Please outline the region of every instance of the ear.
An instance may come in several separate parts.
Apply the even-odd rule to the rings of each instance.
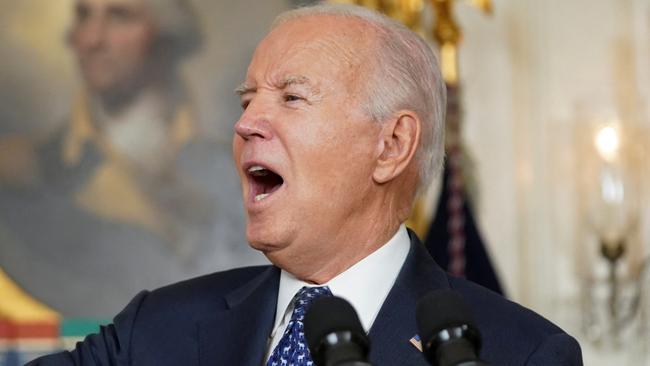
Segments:
[[[376,183],[383,184],[399,176],[409,165],[413,159],[419,143],[421,128],[421,123],[419,118],[413,111],[399,111],[394,118],[383,123],[379,152],[373,178]]]

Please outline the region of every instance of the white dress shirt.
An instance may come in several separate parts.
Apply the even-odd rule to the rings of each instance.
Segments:
[[[302,287],[328,286],[334,295],[343,298],[352,304],[359,316],[363,328],[368,332],[378,314],[381,307],[394,283],[410,249],[410,240],[405,226],[402,224],[394,235],[386,244],[328,282],[321,285],[316,285],[299,280],[291,274],[283,270],[281,272],[275,321],[272,332],[269,338],[269,346],[267,350],[267,360],[279,342],[291,317],[293,309],[292,299]]]

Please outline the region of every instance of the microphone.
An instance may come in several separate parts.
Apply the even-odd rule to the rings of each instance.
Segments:
[[[489,365],[478,358],[478,354],[481,344],[480,334],[472,319],[471,311],[457,292],[450,290],[437,290],[429,293],[418,301],[416,309],[417,324],[423,347],[423,353],[429,363],[435,366],[486,366]]]
[[[304,318],[304,327],[305,335],[312,359],[317,366],[371,366],[367,359],[371,343],[362,327],[356,312],[350,303],[339,297],[323,297],[315,300],[309,307]]]

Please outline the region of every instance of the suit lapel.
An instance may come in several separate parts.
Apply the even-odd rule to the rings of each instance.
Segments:
[[[415,310],[417,301],[429,291],[449,288],[447,277],[443,270],[435,263],[414,233],[409,230],[409,234],[411,238],[411,247],[409,253],[396,281],[371,328],[369,334],[371,345],[370,359],[374,364],[397,365],[428,365],[421,353],[409,340],[417,333]]]
[[[280,273],[279,269],[275,267],[270,267],[253,280],[240,288],[227,295],[225,299],[227,308],[214,314],[210,319],[198,324],[199,342],[199,357],[201,366],[222,365],[262,366],[268,338],[275,316]]]
[[[217,312],[207,320],[198,324],[199,342],[199,357],[201,366],[226,365],[258,366],[263,365],[263,359],[276,310],[280,271],[275,267],[271,267],[250,282],[226,296],[226,309]],[[397,279],[370,330],[371,348],[370,359],[374,364],[391,365],[429,365],[421,354],[410,342],[410,338],[417,334],[415,311],[417,300],[430,291],[449,288],[447,276],[441,268],[435,263],[414,233],[409,231],[411,239],[411,248]]]

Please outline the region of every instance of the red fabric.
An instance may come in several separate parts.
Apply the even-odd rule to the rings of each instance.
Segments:
[[[59,334],[59,326],[58,322],[17,322],[4,319],[0,319],[0,340],[28,339],[41,338],[58,338]]]

